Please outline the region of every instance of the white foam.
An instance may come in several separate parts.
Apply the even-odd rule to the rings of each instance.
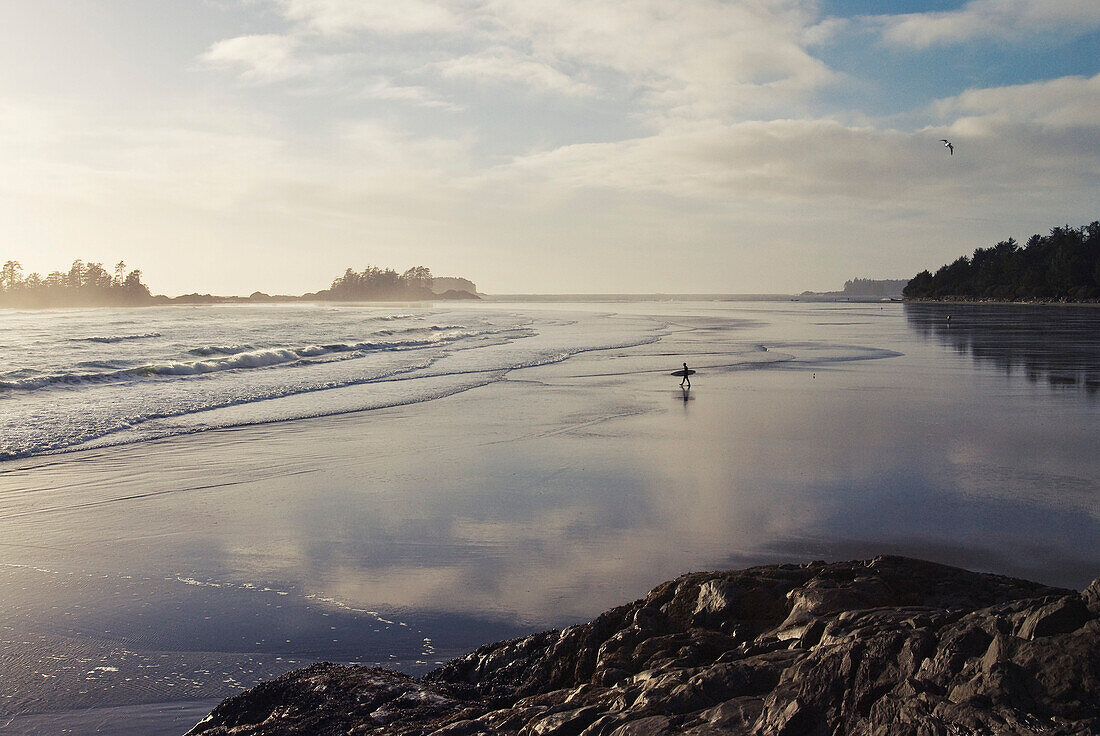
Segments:
[[[511,371],[563,361],[582,352],[650,343],[661,335],[662,322],[646,317],[624,319],[605,315],[585,315],[580,320],[551,314],[466,309],[438,312],[383,314],[363,308],[327,310],[282,308],[243,310],[149,310],[161,340],[60,347],[67,338],[62,333],[50,338],[44,325],[24,345],[42,346],[20,352],[22,362],[0,386],[0,460],[68,449],[118,444],[224,427],[273,422],[404,405],[441,398],[503,378]],[[65,361],[70,365],[101,363],[121,367],[82,372],[60,369]],[[159,350],[164,356],[150,361],[148,351]],[[241,320],[241,314],[253,315],[255,321]]]

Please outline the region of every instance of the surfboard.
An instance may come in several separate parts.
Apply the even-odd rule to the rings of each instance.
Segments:
[[[671,375],[679,377],[689,376],[694,374],[697,372],[692,369],[684,370],[682,369],[671,373]]]

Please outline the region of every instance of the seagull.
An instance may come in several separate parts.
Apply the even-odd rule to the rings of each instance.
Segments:
[[[944,139],[940,139],[943,143],[945,147],[949,150],[950,155],[953,155],[953,144],[948,141],[949,140]]]

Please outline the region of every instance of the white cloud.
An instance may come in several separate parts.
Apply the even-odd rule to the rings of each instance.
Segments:
[[[499,47],[440,62],[436,65],[445,78],[467,78],[481,81],[518,83],[531,89],[550,91],[572,96],[592,95],[596,90],[590,85],[576,80],[547,63],[525,57],[511,49],[504,47]]]
[[[300,48],[279,48],[274,37],[266,45],[241,43],[211,48],[206,61],[245,65],[254,76],[290,74],[293,54],[321,57],[346,51],[350,39],[365,52],[379,35],[397,43],[414,34],[434,36],[438,40],[404,49],[410,55],[404,62],[438,68],[445,77],[526,84],[533,90],[588,96],[609,83],[624,90],[623,99],[640,97],[654,118],[699,118],[739,111],[782,108],[835,79],[827,66],[804,50],[806,27],[817,21],[816,11],[795,0],[758,0],[750,3],[719,0],[442,0],[407,0],[397,3],[368,0],[271,0],[293,26],[291,33],[302,44]]]
[[[247,208],[324,211],[351,213],[368,209],[383,198],[403,197],[437,202],[453,180],[469,174],[471,140],[439,136],[415,137],[393,121],[365,119],[338,123],[322,140],[292,135],[268,118],[222,107],[163,110],[152,116],[132,118],[100,113],[83,106],[0,106],[0,194],[12,199],[66,199],[111,209],[138,210],[155,202],[183,211],[241,213]]]
[[[956,154],[975,158],[986,183],[975,182],[975,191],[987,196],[993,192],[1011,191],[1010,196],[1024,207],[1036,207],[1028,198],[1061,206],[1083,196],[1094,203],[1096,174],[1100,167],[1100,96],[1100,74],[1091,78],[1069,77],[1037,83],[967,91],[956,96],[936,101],[932,107],[947,125],[939,129],[956,144]]]
[[[884,40],[892,44],[916,48],[924,48],[941,44],[955,44],[981,38],[1025,38],[1041,33],[1055,32],[1074,36],[1100,29],[1100,3],[1095,0],[972,0],[961,8],[953,11],[905,14],[892,16],[874,16],[866,19],[871,25],[880,27]]]
[[[847,18],[826,18],[805,29],[802,34],[801,38],[806,45],[811,47],[825,44],[833,40],[842,33],[852,27],[853,21]]]
[[[468,173],[470,140],[439,137],[416,137],[394,124],[372,118],[343,124],[337,134],[340,145],[340,168],[351,178],[362,182],[368,179],[376,180],[380,186],[392,189],[413,188],[424,183],[426,178],[443,174],[460,175]]]
[[[1067,200],[1084,201],[1100,164],[1100,75],[1089,79],[1074,77],[1004,88],[971,90],[933,105],[943,124],[913,132],[886,128],[873,124],[855,126],[828,119],[783,119],[729,123],[712,122],[668,127],[651,136],[616,142],[573,145],[518,158],[495,174],[539,181],[549,186],[657,193],[674,197],[691,197],[743,206],[752,202],[846,202],[852,205],[928,211],[965,207],[994,210],[1012,203],[1028,208],[1050,205],[1049,193],[1061,186]],[[955,156],[947,157],[937,139],[947,136],[956,144]]]
[[[283,79],[300,75],[309,68],[295,55],[302,43],[299,39],[292,36],[271,34],[235,37],[214,43],[199,59],[210,66],[240,69],[243,78],[263,81]]]
[[[997,127],[1009,124],[1037,126],[1046,129],[1078,127],[1100,128],[1100,74],[1090,78],[1078,77],[1067,77],[1035,83],[966,91],[954,97],[938,100],[933,107],[942,119],[956,119],[955,127],[965,124],[972,132],[989,132]]]
[[[427,107],[434,107],[452,110],[462,110],[462,106],[451,103],[439,97],[430,90],[422,86],[414,85],[396,85],[390,80],[384,77],[376,77],[364,85],[361,91],[361,96],[372,99],[406,102],[412,104]]]
[[[528,45],[539,57],[563,59],[584,66],[623,74],[630,84],[649,93],[649,103],[678,116],[699,117],[730,110],[742,110],[790,101],[832,79],[827,67],[804,50],[799,36],[813,17],[800,3],[766,0],[749,4],[704,0],[688,3],[672,0],[492,0],[487,6],[515,43]]]
[[[304,24],[310,28],[324,33],[335,34],[366,30],[384,33],[415,33],[449,31],[457,29],[463,22],[461,4],[455,3],[457,10],[453,11],[448,3],[420,0],[277,0],[287,18]]]
[[[818,199],[850,199],[879,200],[900,197],[933,173],[925,158],[938,152],[930,147],[922,150],[916,137],[901,132],[849,127],[832,120],[782,120],[725,124],[713,123],[666,130],[657,135],[623,142],[576,145],[517,159],[510,167],[515,171],[539,174],[560,185],[660,192],[672,196],[691,196],[717,200],[733,197],[743,201]]]

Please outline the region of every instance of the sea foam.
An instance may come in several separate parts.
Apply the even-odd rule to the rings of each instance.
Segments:
[[[560,361],[581,352],[652,341],[661,324],[649,318],[617,320],[606,315],[587,315],[585,325],[559,315],[467,308],[394,311],[372,307],[338,306],[327,309],[306,305],[143,310],[143,330],[125,331],[137,314],[118,309],[75,312],[66,320],[50,320],[39,314],[16,315],[15,344],[0,346],[0,397],[0,459],[30,456],[82,446],[127,442],[217,428],[329,415],[429,401],[501,379],[510,371]],[[87,336],[112,335],[121,339],[89,340]]]

